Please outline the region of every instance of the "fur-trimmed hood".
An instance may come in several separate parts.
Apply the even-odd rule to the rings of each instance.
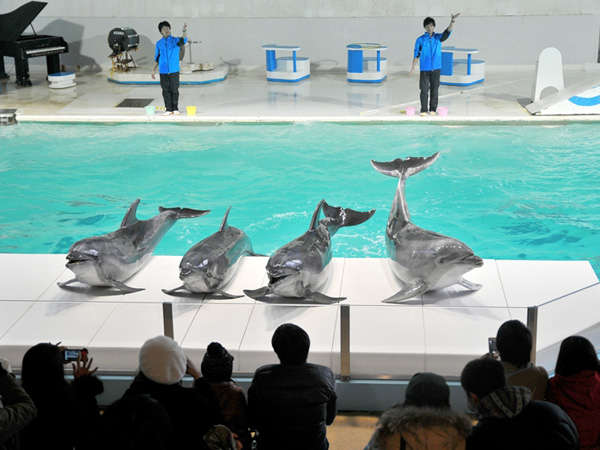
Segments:
[[[395,442],[403,438],[407,443],[407,448],[464,448],[464,442],[471,429],[471,423],[468,418],[449,409],[443,409],[419,407],[411,407],[395,406],[383,414],[380,419],[376,430],[365,450],[382,450],[388,448],[399,448]],[[437,442],[437,447],[433,445],[433,441]]]

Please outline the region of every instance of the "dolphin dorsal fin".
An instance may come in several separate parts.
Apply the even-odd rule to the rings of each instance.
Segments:
[[[136,216],[137,208],[140,202],[140,199],[136,199],[130,206],[122,221],[121,226],[121,228],[134,224],[138,222],[138,220]]]
[[[228,216],[230,212],[231,208],[231,206],[229,206],[223,218],[219,231],[223,231],[227,225]]]
[[[321,200],[317,206],[317,207],[314,212],[310,223],[309,230],[314,230],[318,221],[320,211],[324,203],[324,200]]]

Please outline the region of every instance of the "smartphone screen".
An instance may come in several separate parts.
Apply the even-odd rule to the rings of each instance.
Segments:
[[[496,338],[494,337],[489,337],[488,340],[489,353],[492,355],[496,355],[497,353]]]
[[[77,358],[78,360],[80,354],[80,350],[76,350],[66,349],[64,351],[64,361],[66,362],[77,361]]]

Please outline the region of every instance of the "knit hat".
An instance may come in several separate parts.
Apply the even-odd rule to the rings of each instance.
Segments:
[[[141,348],[139,354],[139,363],[140,371],[149,379],[157,383],[168,385],[176,384],[182,379],[186,372],[187,366],[187,359],[181,347],[171,338],[164,336],[158,336],[146,341]]]
[[[410,380],[406,390],[404,406],[426,407],[439,408],[450,408],[449,400],[450,396],[449,388],[444,378],[439,375],[432,373],[417,373]]]
[[[209,381],[227,381],[231,379],[233,366],[233,357],[219,342],[212,342],[209,345],[201,363],[201,370],[203,377]]]

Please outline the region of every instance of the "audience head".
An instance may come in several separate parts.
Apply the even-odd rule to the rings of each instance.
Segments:
[[[562,376],[571,376],[585,370],[592,370],[597,371],[600,369],[596,350],[591,342],[586,338],[579,336],[571,336],[562,341],[560,348],[555,371],[556,374]]]
[[[233,357],[219,342],[212,342],[209,345],[201,363],[201,371],[204,378],[208,381],[215,382],[228,381],[232,378],[233,364]]]
[[[496,390],[506,386],[506,380],[503,365],[495,359],[484,357],[469,362],[462,371],[461,378],[461,384],[463,388],[471,399],[473,395],[477,399],[481,399]]]
[[[62,393],[62,389],[66,384],[64,377],[64,371],[63,356],[60,348],[56,345],[48,343],[41,343],[29,348],[23,357],[21,374],[23,387],[35,401],[39,401],[41,398],[50,397],[54,394]]]
[[[499,354],[502,361],[509,363],[517,367],[524,367],[530,362],[532,345],[532,335],[529,329],[521,322],[517,320],[511,320],[502,324],[498,330],[496,338],[496,343]]]
[[[141,373],[152,381],[161,384],[170,385],[175,384],[180,382],[185,374],[187,369],[187,359],[181,347],[171,338],[164,336],[158,336],[146,341],[141,348],[139,354],[139,365]]]
[[[439,375],[432,373],[417,373],[410,380],[406,390],[404,406],[426,407],[437,408],[450,408],[450,393],[449,388],[444,378]]]
[[[308,355],[310,344],[310,340],[308,334],[302,328],[293,324],[287,323],[278,327],[274,333],[272,339],[272,346],[282,365],[298,365],[306,362]]]

